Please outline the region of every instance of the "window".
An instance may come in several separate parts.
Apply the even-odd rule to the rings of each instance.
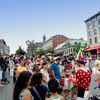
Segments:
[[[87,25],[88,31],[90,28],[90,24]]]
[[[90,41],[90,44],[92,44],[92,39],[88,40]]]
[[[68,55],[70,53],[70,49],[68,49]]]
[[[91,31],[89,31],[88,34],[88,36],[91,36]]]
[[[100,26],[99,28],[99,34],[100,32]]]
[[[98,23],[100,26],[100,19],[98,19]]]
[[[98,34],[97,33],[96,29],[94,29],[94,35]]]
[[[59,39],[57,39],[57,43],[59,44]]]
[[[98,43],[97,37],[94,38],[95,43]]]
[[[93,27],[95,27],[95,21],[93,21]]]
[[[71,52],[73,52],[73,48],[71,48]]]

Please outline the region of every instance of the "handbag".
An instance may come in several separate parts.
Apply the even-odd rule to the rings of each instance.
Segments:
[[[42,100],[42,99],[35,87],[33,85],[33,89],[36,94],[40,100]]]

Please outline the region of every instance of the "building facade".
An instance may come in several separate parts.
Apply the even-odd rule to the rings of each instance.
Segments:
[[[98,12],[98,13],[89,18],[85,21],[87,30],[88,44],[91,46],[96,45],[100,45],[100,12]]]
[[[11,47],[7,46],[6,42],[2,39],[0,39],[0,55],[9,55],[10,53],[10,48]]]
[[[75,48],[76,44],[80,43],[82,45],[80,46],[85,46],[87,43],[87,41],[86,41],[82,38],[78,39],[70,39],[56,47],[54,50],[56,51],[54,52],[63,52],[63,54],[67,56],[67,55],[74,54],[76,53]]]
[[[28,57],[29,56],[34,55],[34,51],[41,49],[43,45],[43,42],[36,42],[27,40],[26,42],[27,48]]]
[[[69,38],[63,35],[55,35],[53,36],[49,39],[43,44],[42,49],[44,49],[44,50],[48,48],[53,48],[54,50],[54,48],[68,40]]]
[[[40,50],[42,48],[43,44],[43,42],[35,42],[36,48],[36,50]]]
[[[89,47],[86,51],[91,53],[94,59],[95,58],[100,58],[100,12],[97,13],[91,17],[89,18],[85,21],[87,29],[87,34]]]

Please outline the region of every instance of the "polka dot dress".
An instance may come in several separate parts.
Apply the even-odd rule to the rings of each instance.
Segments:
[[[90,70],[86,70],[86,71],[82,69],[79,69],[76,73],[76,78],[75,85],[78,89],[78,87],[86,88],[87,91],[89,86],[90,85],[91,79],[91,71]]]

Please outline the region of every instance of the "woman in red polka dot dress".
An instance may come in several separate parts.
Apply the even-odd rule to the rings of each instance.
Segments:
[[[77,60],[78,63],[77,63],[79,67],[78,71],[76,73],[76,78],[75,85],[74,83],[76,90],[77,88],[77,100],[87,100],[85,99],[84,98],[85,94],[86,93],[84,92],[89,90],[89,86],[91,81],[91,71],[85,67],[85,63],[84,60]]]

